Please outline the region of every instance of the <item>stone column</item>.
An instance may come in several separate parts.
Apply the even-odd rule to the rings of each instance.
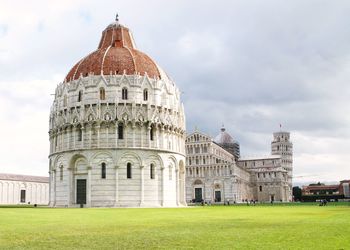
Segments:
[[[176,205],[179,206],[179,169],[177,168],[175,169],[176,181]]]
[[[106,127],[106,145],[104,146],[109,147],[109,124],[107,124]]]
[[[85,144],[84,145],[85,132],[85,128],[83,125],[81,128],[81,148],[84,148]]]
[[[67,130],[66,139],[67,137],[67,143],[66,141],[67,145],[67,149],[70,149],[70,141],[71,131],[71,127],[68,127]]]
[[[159,148],[159,138],[158,133],[159,135],[157,126],[155,126],[154,129],[154,137],[156,144],[156,148]]]
[[[94,125],[90,124],[89,127],[89,148],[92,148],[92,133],[93,127],[92,126]]]
[[[165,129],[164,127],[163,132],[163,148],[166,150],[168,150],[168,129]]]
[[[183,205],[186,205],[187,204],[186,199],[186,172],[184,172],[182,176],[183,180],[182,181],[183,190],[182,197],[183,201]]]
[[[118,206],[119,200],[119,167],[117,164],[115,167],[115,205],[113,206]]]
[[[52,171],[53,183],[53,188],[52,186],[53,190],[53,195],[52,199],[53,198],[52,202],[52,206],[55,206],[56,204],[56,170],[54,170]]]
[[[100,125],[98,125],[100,124],[96,125],[96,128],[95,126],[97,133],[97,148],[101,147],[100,146]]]
[[[115,124],[115,147],[118,147],[118,135],[119,137],[118,132],[118,126],[119,126],[117,122]]]
[[[141,207],[144,203],[144,166],[140,166],[141,183],[141,188],[140,201],[140,205]]]
[[[142,149],[144,143],[143,142],[143,123],[141,123],[140,126],[140,138],[141,142],[140,145]]]
[[[152,142],[150,138],[151,128],[149,125],[147,128],[147,133],[148,137],[147,142],[148,140],[148,148],[151,148],[151,142]]]
[[[47,173],[49,173],[49,206],[52,206],[52,202],[51,199],[52,195],[51,191],[52,192],[51,188],[52,184],[52,172],[51,170]],[[0,198],[0,202],[1,204],[1,199],[2,195]],[[19,186],[19,193],[21,189],[20,188]],[[51,169],[51,166],[48,167]],[[1,180],[0,183],[1,185]]]
[[[68,207],[72,205],[73,197],[73,190],[72,186],[73,188],[72,173],[72,168],[68,167],[67,169],[68,175],[67,192],[68,192],[67,199],[67,205]]]
[[[135,147],[135,132],[136,126],[134,122],[133,121],[132,128],[132,139],[133,137],[132,142],[132,147]]]
[[[57,136],[57,140],[58,140],[57,144],[57,148],[58,150],[56,151],[61,151],[62,146],[61,141],[62,141],[61,138],[62,132],[63,131],[59,130]]]
[[[73,149],[76,149],[76,135],[77,129],[75,125],[72,130],[73,134]]]
[[[92,167],[90,166],[87,167],[88,171],[88,175],[87,188],[87,207],[91,207],[91,188],[92,174],[91,176]]]
[[[127,123],[125,123],[124,126],[124,132],[123,130],[124,134],[124,138],[123,136],[124,140],[124,147],[127,147],[128,146],[127,142],[128,143],[127,141],[128,129]]]
[[[177,143],[177,149],[179,152],[183,152],[181,143],[179,139],[181,136],[179,132],[177,132],[175,136],[175,139]]]
[[[165,204],[165,170],[164,172],[165,168],[163,165],[161,168],[161,184],[162,196],[161,205],[164,206]]]
[[[159,138],[160,142],[160,148],[163,149],[164,149],[164,126],[162,125],[160,130],[160,134]]]
[[[223,178],[222,191],[222,199],[224,203],[225,201],[225,197],[226,199],[225,195],[226,197],[225,192],[225,178]]]
[[[50,151],[50,154],[53,153],[52,148],[52,134],[50,131],[49,135],[50,149],[49,153]],[[0,201],[1,203],[1,199]]]

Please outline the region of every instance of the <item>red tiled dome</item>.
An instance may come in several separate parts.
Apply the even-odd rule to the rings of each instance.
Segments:
[[[91,73],[97,75],[123,74],[124,72],[129,75],[137,73],[144,75],[146,74],[150,77],[161,78],[161,74],[155,62],[150,57],[136,49],[131,33],[128,28],[121,25],[117,22],[110,24],[102,33],[102,35],[98,49],[82,59],[70,70],[65,79],[67,81],[75,80],[82,76],[86,76]]]

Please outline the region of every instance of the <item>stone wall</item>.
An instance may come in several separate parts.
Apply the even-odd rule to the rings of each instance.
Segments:
[[[20,204],[33,204],[48,205],[49,201],[49,183],[45,183],[27,182],[20,181],[0,180],[0,204],[9,204],[13,205]],[[21,190],[25,190],[25,199],[21,202]]]

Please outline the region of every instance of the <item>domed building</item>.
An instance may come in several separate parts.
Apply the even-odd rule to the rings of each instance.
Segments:
[[[222,126],[220,134],[215,137],[214,142],[235,156],[236,160],[240,158],[240,147],[238,142],[234,140],[232,136],[227,132],[224,126]]]
[[[54,101],[51,109],[49,134],[50,138],[50,207],[75,207],[83,205],[89,207],[133,207],[182,206],[186,205],[185,198],[185,120],[184,109],[180,99],[180,91],[172,80],[150,57],[136,48],[132,34],[128,28],[120,24],[118,19],[104,30],[97,50],[84,57],[73,66],[62,83],[57,85]]]
[[[293,145],[290,139],[290,133],[281,131],[273,133],[273,139],[271,143],[271,154],[263,156],[243,157],[237,157],[237,142],[233,140],[232,136],[222,126],[220,134],[214,140],[210,136],[196,130],[195,132],[188,135],[186,141],[186,201],[191,202],[224,203],[255,201],[264,202],[287,202],[292,200],[292,182],[293,160]]]

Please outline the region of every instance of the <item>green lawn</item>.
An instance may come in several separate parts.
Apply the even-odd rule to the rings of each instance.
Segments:
[[[121,249],[128,248],[135,249],[146,248],[177,249],[181,248],[194,249],[350,249],[350,206],[346,204],[336,206],[330,205],[323,208],[311,203],[311,205],[287,206],[278,205],[270,206],[217,206],[159,209],[61,209],[39,208],[0,208],[0,249],[21,249],[25,248],[40,249]]]

